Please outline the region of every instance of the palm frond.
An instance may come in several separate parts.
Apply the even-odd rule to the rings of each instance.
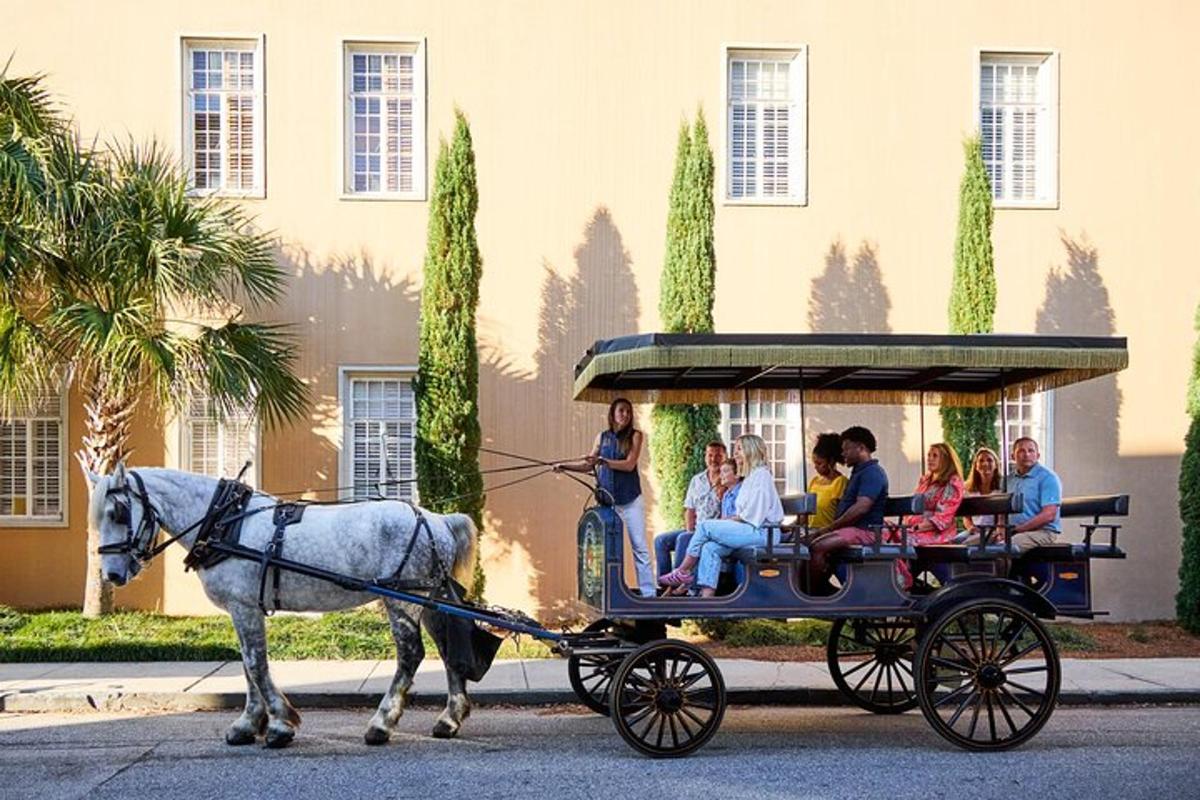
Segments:
[[[9,304],[0,304],[0,413],[9,414],[32,403],[57,381],[63,366],[39,325],[21,313],[19,309]]]
[[[220,327],[205,327],[186,349],[177,349],[176,356],[187,361],[186,374],[182,368],[179,374],[191,382],[194,388],[204,390],[223,414],[231,414],[252,403],[256,414],[269,428],[281,426],[300,417],[308,406],[308,390],[293,371],[297,350],[295,338],[286,325],[229,322]]]

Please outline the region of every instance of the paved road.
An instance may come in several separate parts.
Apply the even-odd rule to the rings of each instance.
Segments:
[[[654,761],[638,756],[619,739],[608,720],[573,709],[476,709],[462,739],[446,742],[427,737],[435,714],[423,709],[410,710],[389,746],[367,749],[360,737],[369,715],[367,711],[309,711],[297,742],[287,751],[227,747],[220,742],[229,713],[135,714],[0,714],[0,797],[45,799],[82,797],[143,799],[156,798],[416,798],[470,800],[525,798],[607,800],[786,798],[887,798],[1018,799],[1200,798],[1195,772],[1200,743],[1200,708],[1060,708],[1040,735],[1019,751],[969,755],[942,742],[915,712],[887,719],[841,708],[731,708],[718,735],[702,752],[682,761]]]

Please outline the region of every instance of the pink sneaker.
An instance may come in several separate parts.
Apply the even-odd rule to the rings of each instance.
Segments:
[[[661,585],[671,587],[677,587],[690,586],[694,579],[693,574],[677,568],[676,569],[660,577],[657,582]]]

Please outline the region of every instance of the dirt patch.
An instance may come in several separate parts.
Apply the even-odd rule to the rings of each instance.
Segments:
[[[1052,623],[1051,628],[1062,657],[1095,659],[1133,658],[1200,657],[1200,638],[1185,631],[1174,622],[1160,621],[1139,623]],[[826,661],[825,647],[780,645],[749,647],[733,647],[723,642],[706,640],[702,637],[688,637],[702,644],[707,652],[718,658],[776,661]]]

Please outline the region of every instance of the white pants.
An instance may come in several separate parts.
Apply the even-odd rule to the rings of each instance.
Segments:
[[[656,584],[651,564],[650,554],[646,539],[646,530],[645,511],[643,497],[640,495],[629,503],[614,507],[624,525],[634,562],[639,591],[643,597],[654,597],[656,593]]]

